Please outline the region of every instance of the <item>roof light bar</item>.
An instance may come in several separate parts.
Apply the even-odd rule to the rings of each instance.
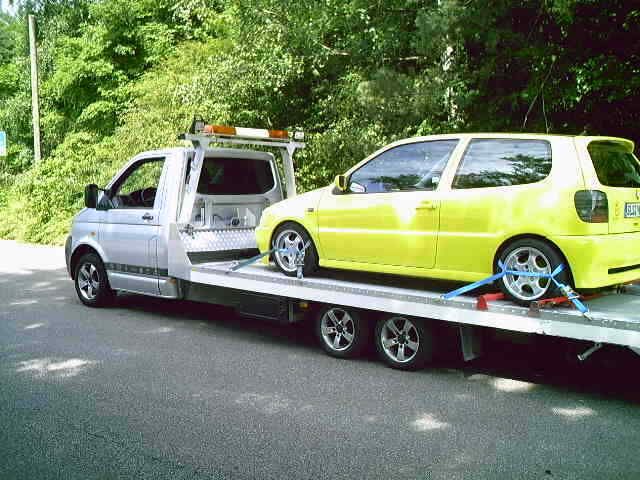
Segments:
[[[288,140],[290,137],[290,133],[286,130],[273,130],[238,127],[219,125],[210,125],[208,124],[203,126],[202,133],[207,134],[230,136],[235,136],[247,138],[266,139],[281,139]],[[304,138],[304,133],[301,131],[297,131],[291,136],[296,140],[302,141]]]

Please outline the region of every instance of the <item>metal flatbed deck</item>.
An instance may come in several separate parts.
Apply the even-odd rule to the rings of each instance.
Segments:
[[[187,269],[184,279],[196,283],[291,298],[434,319],[461,325],[488,327],[520,332],[561,337],[640,348],[640,295],[611,293],[589,301],[590,318],[586,318],[573,308],[559,307],[535,311],[504,301],[491,302],[486,310],[477,310],[475,297],[463,296],[445,300],[440,297],[447,290],[424,289],[385,285],[378,281],[362,281],[362,274],[358,280],[341,280],[334,271],[328,274],[301,279],[286,277],[273,266],[251,265],[234,272],[229,270],[234,262],[211,262],[193,265]],[[403,279],[399,277],[398,282],[404,283]]]

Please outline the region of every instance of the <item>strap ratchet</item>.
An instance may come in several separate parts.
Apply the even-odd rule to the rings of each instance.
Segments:
[[[445,294],[441,298],[447,300],[463,294],[482,286],[489,284],[504,277],[506,275],[511,275],[532,277],[547,278],[551,280],[567,299],[571,301],[577,310],[590,320],[589,310],[587,306],[580,301],[580,296],[569,286],[558,281],[555,277],[562,272],[565,268],[564,264],[560,264],[549,274],[515,270],[508,270],[502,262],[498,261],[499,272],[482,280],[469,284]]]

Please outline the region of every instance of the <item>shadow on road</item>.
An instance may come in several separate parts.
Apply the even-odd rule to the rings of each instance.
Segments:
[[[575,355],[589,346],[559,339],[498,333],[487,337],[484,346],[485,353],[482,357],[469,363],[461,362],[455,338],[445,338],[444,353],[422,375],[446,375],[452,372],[471,381],[490,378],[498,390],[509,391],[526,390],[522,383],[542,385],[553,389],[640,403],[640,389],[633,379],[640,366],[640,357],[627,349],[607,346],[592,356],[587,362],[577,363]],[[167,332],[175,328],[198,329],[198,335],[229,335],[238,340],[246,339],[284,348],[314,350],[320,355],[309,321],[293,325],[281,325],[239,316],[231,309],[212,305],[183,301],[174,301],[134,295],[119,295],[116,304],[107,311],[117,316],[141,314],[149,322],[157,322],[157,333]],[[0,322],[18,321],[20,329],[36,329],[46,325],[48,312],[53,308],[64,307],[80,312],[85,308],[76,297],[72,282],[63,268],[47,270],[23,270],[17,273],[2,273],[0,279]],[[377,362],[373,352],[368,352],[360,362]],[[507,380],[502,383],[495,378]],[[30,319],[21,322],[22,317]]]

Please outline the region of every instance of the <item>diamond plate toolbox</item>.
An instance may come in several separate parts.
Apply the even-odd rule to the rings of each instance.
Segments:
[[[180,236],[186,251],[191,252],[228,251],[230,250],[249,249],[257,248],[254,228],[236,228],[234,229],[209,229],[195,230],[191,232],[180,231]]]

